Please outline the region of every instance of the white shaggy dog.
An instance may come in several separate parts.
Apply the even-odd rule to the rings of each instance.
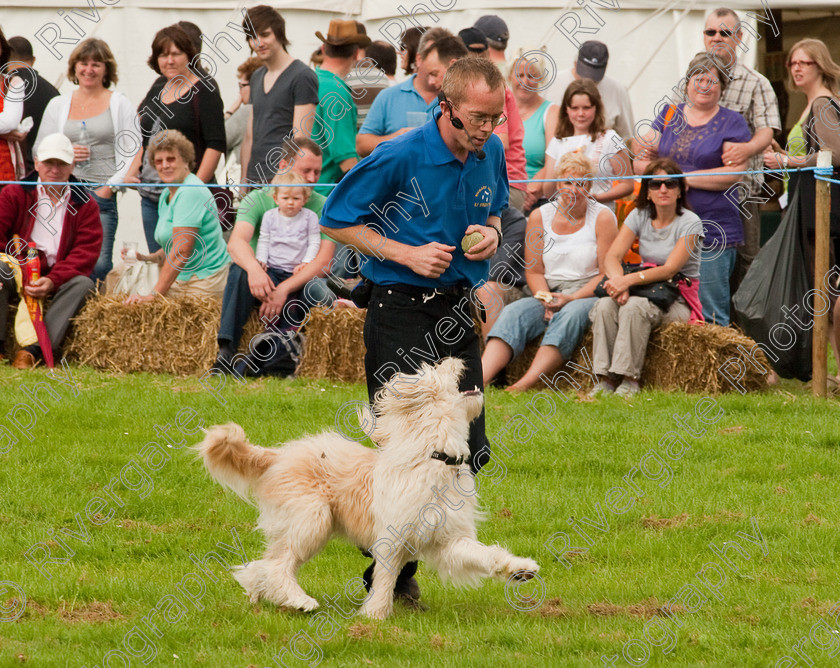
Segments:
[[[467,463],[469,423],[480,414],[483,403],[482,393],[458,391],[465,364],[457,358],[446,358],[434,367],[423,364],[418,374],[397,376],[379,392],[373,406],[375,422],[371,436],[379,449],[367,448],[334,432],[326,432],[271,449],[250,445],[241,427],[233,423],[208,429],[205,440],[196,447],[212,477],[245,498],[252,492],[260,510],[259,526],[268,540],[264,557],[238,569],[235,576],[254,602],[262,598],[279,605],[310,611],[319,604],[302,589],[296,579],[298,569],[322,549],[334,533],[342,534],[357,546],[371,552],[376,559],[371,592],[359,612],[371,618],[386,618],[392,611],[394,586],[399,571],[409,561],[421,559],[435,568],[443,579],[473,585],[482,577],[530,579],[540,568],[532,559],[516,557],[497,545],[488,546],[476,541],[477,501]]]

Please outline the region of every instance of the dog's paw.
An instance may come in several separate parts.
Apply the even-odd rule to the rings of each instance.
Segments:
[[[371,619],[378,620],[383,620],[389,617],[392,611],[392,607],[390,606],[375,607],[373,606],[363,605],[357,612],[358,615]]]
[[[508,576],[520,581],[526,581],[531,579],[539,572],[540,568],[538,564],[533,559],[516,557],[512,559],[508,566]]]
[[[257,573],[256,569],[244,566],[237,566],[232,569],[233,577],[243,588],[248,596],[249,600],[252,604],[258,603],[261,598],[262,590]]]
[[[284,605],[287,607],[294,608],[303,612],[311,612],[319,607],[319,602],[315,599],[309,596],[303,596],[289,601]]]

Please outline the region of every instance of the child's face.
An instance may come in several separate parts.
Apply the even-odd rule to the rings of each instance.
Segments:
[[[275,198],[280,213],[289,218],[296,216],[301,210],[306,202],[306,197],[303,189],[295,187],[282,187],[276,189]]]

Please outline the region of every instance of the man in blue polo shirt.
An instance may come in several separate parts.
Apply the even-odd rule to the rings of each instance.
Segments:
[[[355,246],[364,256],[361,271],[367,282],[369,301],[364,329],[366,380],[370,399],[396,373],[415,373],[421,362],[453,356],[463,359],[467,368],[460,387],[464,391],[483,387],[478,337],[473,327],[470,309],[474,288],[488,279],[489,261],[501,242],[500,215],[508,203],[508,183],[502,143],[492,132],[503,119],[505,83],[497,68],[487,59],[468,57],[457,60],[443,78],[441,99],[431,121],[381,145],[344,177],[325,204],[320,221],[323,231],[338,242]],[[386,584],[393,582],[395,596],[416,604],[420,592],[413,577],[417,562],[409,562],[398,575],[383,572]],[[473,471],[489,458],[483,414],[471,424],[469,441]],[[484,238],[465,253],[460,246],[463,236],[478,231]],[[373,565],[364,575],[368,586],[372,580]]]
[[[444,75],[451,64],[457,59],[467,55],[468,51],[460,39],[449,35],[427,45],[417,56],[417,72],[404,82],[387,88],[376,97],[356,138],[356,149],[361,157],[368,156],[379,143],[401,135],[425,122],[424,114],[428,115],[437,105],[437,98]]]

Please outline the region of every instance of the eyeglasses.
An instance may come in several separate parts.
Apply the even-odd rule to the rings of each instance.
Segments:
[[[493,128],[495,128],[503,124],[507,121],[507,117],[503,114],[498,116],[490,116],[486,115],[468,114],[468,121],[472,127],[479,129],[483,127],[486,123],[490,122]],[[459,109],[453,105],[452,105],[454,109]]]
[[[250,86],[250,82],[238,82],[238,85],[240,89],[242,89]]]
[[[791,69],[797,66],[800,67],[808,67],[816,65],[815,61],[797,60],[799,61],[791,61],[787,63],[787,68]]]
[[[703,32],[704,36],[713,37],[718,34],[723,38],[729,38],[733,36],[736,31],[724,29],[723,30],[705,29]]]
[[[664,185],[666,189],[671,190],[675,189],[679,187],[679,179],[675,178],[670,178],[666,179],[649,179],[649,190],[659,190]]]

